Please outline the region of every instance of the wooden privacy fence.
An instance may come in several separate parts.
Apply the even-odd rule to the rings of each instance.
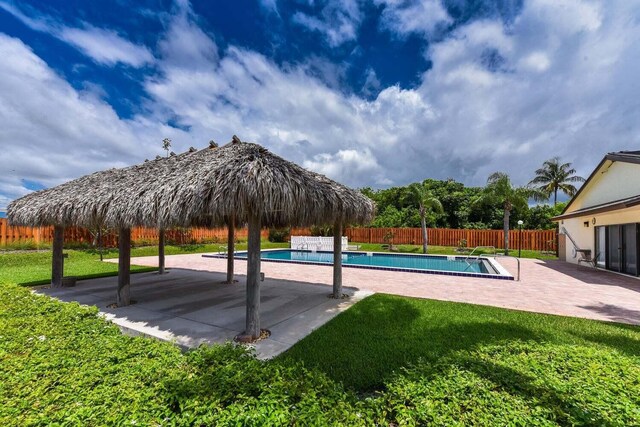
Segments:
[[[428,238],[428,244],[439,246],[459,246],[462,240],[466,240],[466,247],[471,248],[478,246],[494,246],[498,248],[504,248],[504,232],[499,230],[449,229],[427,228]],[[346,235],[350,242],[371,243],[390,243],[385,240],[385,236],[391,235],[392,244],[422,244],[422,230],[418,228],[346,228]],[[510,249],[517,249],[522,242],[521,248],[527,250],[542,250],[555,251],[557,243],[556,230],[521,230],[510,230],[509,235],[509,243]]]
[[[4,247],[12,244],[30,242],[36,245],[49,245],[53,239],[53,227],[49,226],[37,227],[16,227],[8,226],[6,218],[0,218],[0,247]],[[227,240],[228,233],[226,228],[180,228],[166,231],[166,239],[168,243],[181,245],[193,243],[222,242]],[[91,245],[95,240],[97,231],[79,227],[67,227],[65,231],[64,239],[66,243],[70,243]],[[133,228],[131,239],[135,245],[158,244],[158,230],[149,228]],[[117,234],[114,230],[104,231],[101,237],[103,247],[117,247]],[[246,240],[248,236],[248,229],[239,227],[235,232],[236,239]],[[311,235],[308,228],[293,228],[292,233],[296,235]],[[261,231],[262,238],[267,238],[269,232],[267,228]]]
[[[459,246],[461,239],[466,239],[466,246],[470,248],[478,246],[493,246],[503,248],[503,230],[434,229],[430,228],[428,232],[428,244],[440,246]],[[393,244],[422,244],[421,228],[346,228],[345,234],[350,242],[369,243],[386,243],[385,236],[391,232]],[[22,242],[30,241],[37,245],[51,244],[53,237],[53,227],[11,227],[7,225],[7,220],[3,218],[0,221],[0,247]],[[166,231],[166,242],[173,244],[183,244],[227,241],[227,228],[180,228]],[[555,230],[522,230],[522,249],[555,251],[557,242]],[[65,228],[65,242],[91,245],[96,238],[90,230],[78,227]],[[158,244],[158,230],[147,228],[132,228],[132,242],[137,245]],[[102,246],[113,247],[117,246],[117,233],[108,231],[102,237]],[[518,249],[520,240],[520,231],[512,230],[509,235],[511,249]],[[292,228],[291,235],[307,236],[311,235],[309,228]],[[235,233],[237,239],[246,240],[248,233],[247,228],[238,228]],[[264,229],[261,234],[263,238],[268,238],[268,230]]]

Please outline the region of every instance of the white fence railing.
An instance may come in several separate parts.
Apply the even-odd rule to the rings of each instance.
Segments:
[[[323,251],[333,251],[333,245],[334,239],[333,237],[313,236],[291,236],[290,243],[290,247],[293,249],[299,249]],[[343,250],[347,250],[348,244],[348,238],[343,235],[341,245]]]

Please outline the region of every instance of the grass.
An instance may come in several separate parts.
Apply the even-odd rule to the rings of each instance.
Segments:
[[[456,247],[451,247],[428,245],[428,254],[441,255],[454,255],[463,256],[469,253],[473,248],[466,252],[458,252]],[[521,250],[521,258],[544,259],[557,259],[556,254],[550,255],[540,251],[528,250]],[[359,245],[361,251],[388,252],[388,250],[382,250],[383,245],[381,244],[349,242],[350,244]],[[394,245],[398,253],[422,253],[422,245]],[[490,249],[480,249],[473,253],[480,255],[486,254],[492,254],[495,252]],[[512,250],[509,251],[511,256],[518,256],[518,249]],[[497,249],[497,252],[504,252],[501,249]]]
[[[0,254],[0,284],[16,283],[25,286],[39,285],[50,283],[51,277],[51,251],[40,251],[38,252],[16,253],[9,252]],[[117,275],[118,265],[112,263],[100,262],[98,255],[85,251],[65,250],[69,257],[64,260],[64,276],[74,276],[84,279]],[[150,271],[156,271],[155,267],[142,267],[132,265],[130,270],[134,273]]]
[[[394,425],[598,425],[617,426],[640,425],[640,327],[457,303],[416,299],[378,294],[366,299],[334,318],[275,360],[263,364],[244,349],[228,345],[205,347],[183,354],[173,344],[140,337],[128,337],[97,315],[97,310],[36,295],[16,284],[33,282],[46,277],[50,259],[46,253],[0,254],[0,425]],[[96,255],[69,250],[68,270],[88,275],[105,273]]]
[[[13,252],[12,251],[0,252],[0,284],[16,283],[26,286],[32,286],[50,283],[51,273],[51,250],[41,251]],[[93,249],[85,250],[79,250],[65,249],[68,256],[64,261],[64,276],[75,276],[81,279],[86,279],[111,276],[117,275],[117,264],[99,261],[99,252]],[[217,252],[222,244],[194,244],[192,245],[173,246],[169,245],[165,247],[165,255]],[[158,246],[132,247],[131,257],[150,256],[158,256]],[[288,243],[273,243],[264,240],[261,246],[265,249],[284,247],[288,247]],[[157,268],[131,265],[132,273],[155,271]],[[118,249],[105,249],[104,254],[104,259],[118,258]],[[235,245],[238,250],[246,250],[246,241]]]
[[[461,424],[511,425],[517,412],[527,424],[596,425],[640,424],[640,327],[466,304],[417,299],[377,294],[357,304],[301,341],[278,359],[283,364],[301,360],[309,368],[318,369],[334,380],[363,395],[383,395],[388,410],[395,411],[394,419],[401,424],[424,423],[456,420]]]
[[[576,345],[593,346],[620,352],[635,357],[640,356],[640,327],[568,317],[533,313],[485,306],[377,294],[359,303],[297,344],[281,358],[289,360],[303,360],[307,366],[317,367],[334,379],[357,391],[378,390],[404,367],[421,362],[433,363],[462,351],[467,355],[482,346],[505,344],[511,342],[548,343],[571,346]]]

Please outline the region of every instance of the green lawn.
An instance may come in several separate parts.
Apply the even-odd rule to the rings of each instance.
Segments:
[[[50,283],[51,277],[51,251],[34,252],[19,253],[9,252],[4,253],[0,252],[0,284],[14,283],[24,285],[37,285]],[[69,257],[64,260],[64,276],[76,276],[80,278],[91,278],[117,275],[118,265],[112,263],[100,262],[98,255],[87,251],[65,250]],[[133,273],[157,270],[152,267],[143,267],[132,265],[130,269]]]
[[[49,283],[51,275],[51,250],[29,251],[22,252],[0,251],[0,284],[17,283],[24,285],[39,285]],[[64,249],[68,256],[65,260],[64,269],[65,276],[76,276],[80,278],[92,278],[117,275],[117,264],[99,261],[99,252],[95,250],[78,250]],[[193,244],[195,245],[166,246],[165,251],[167,255],[215,252],[225,244]],[[132,247],[131,256],[158,256],[158,246]],[[284,247],[288,247],[288,243],[273,243],[263,240],[262,247],[266,249]],[[132,265],[131,269],[133,273],[155,271],[155,267],[145,267]],[[105,249],[104,258],[118,258],[118,249]],[[246,241],[235,246],[239,250],[246,250]]]
[[[49,254],[0,254],[0,426],[8,425],[333,425],[596,425],[619,426],[640,425],[640,327],[462,304],[380,295],[371,296],[343,313],[272,362],[262,363],[241,347],[215,346],[182,353],[172,344],[139,337],[127,337],[97,315],[97,310],[36,295],[16,284],[42,280],[48,273]],[[104,273],[95,255],[70,251],[67,268],[86,274]]]
[[[300,342],[278,359],[284,364],[302,360],[307,367],[318,369],[353,391],[381,396],[386,409],[394,413],[393,419],[419,424],[433,422],[446,424],[452,420],[467,424],[505,425],[518,418],[525,425],[557,423],[563,425],[637,425],[640,421],[640,327],[465,304],[417,299],[378,294],[359,303]]]

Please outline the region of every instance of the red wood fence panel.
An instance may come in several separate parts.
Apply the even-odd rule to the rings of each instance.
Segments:
[[[440,246],[458,246],[464,238],[468,248],[479,246],[493,246],[503,249],[503,230],[440,229],[428,228],[428,244]],[[345,233],[349,241],[364,243],[385,243],[385,236],[391,235],[394,244],[422,244],[422,232],[420,228],[360,228],[346,228]],[[53,227],[10,227],[5,218],[0,218],[0,248],[13,243],[31,241],[37,244],[51,244],[53,237]],[[557,243],[555,230],[510,230],[509,235],[510,249],[518,248],[522,239],[522,249],[555,251]],[[217,242],[224,242],[227,238],[227,228],[180,228],[166,231],[167,242],[179,244]],[[77,227],[65,228],[65,241],[91,245],[96,238],[89,229]],[[139,245],[148,244],[158,244],[158,230],[147,228],[133,228],[132,233],[132,242]],[[111,230],[102,236],[103,247],[113,247],[117,245],[117,233]],[[248,236],[248,229],[239,227],[235,232],[236,239],[246,240]],[[310,228],[291,228],[291,235],[310,235]],[[268,228],[261,231],[262,238],[268,238]]]
[[[429,244],[439,246],[458,246],[462,240],[466,240],[466,247],[473,248],[477,246],[494,246],[498,248],[504,248],[504,232],[500,230],[450,229],[428,228],[427,232]],[[391,235],[393,244],[410,244],[421,245],[423,241],[421,228],[347,228],[345,233],[350,241],[364,243],[387,243],[384,236]],[[544,250],[555,251],[557,245],[556,230],[509,230],[509,245],[511,249],[518,248],[522,242],[521,248],[527,250]]]

